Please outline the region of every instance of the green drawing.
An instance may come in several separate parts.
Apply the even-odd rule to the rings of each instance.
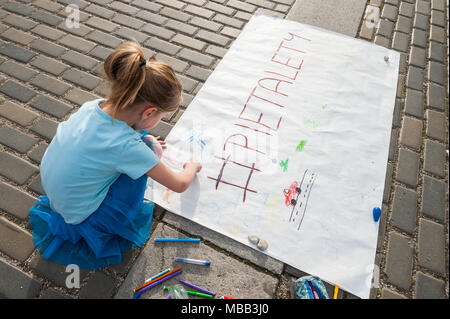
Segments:
[[[287,171],[288,159],[288,157],[285,161],[281,161],[280,164],[280,165],[283,169],[283,172],[286,172]]]
[[[322,109],[326,109],[327,105],[325,103],[323,106],[322,104]]]
[[[305,146],[307,142],[306,140],[301,140],[299,144],[297,145],[296,150],[298,152],[302,152],[302,151]]]
[[[315,121],[311,119],[305,118],[304,121],[304,125],[309,127],[316,128],[318,125]]]

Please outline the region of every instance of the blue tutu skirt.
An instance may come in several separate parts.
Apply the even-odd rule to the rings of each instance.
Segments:
[[[60,214],[51,209],[48,196],[39,196],[35,204],[29,211],[31,225],[34,243],[44,258],[64,265],[75,264],[82,269],[92,270],[105,267],[114,264],[122,264],[122,253],[127,251],[136,246],[142,247],[150,235],[153,210],[153,203],[143,199],[147,181],[147,174],[136,180],[132,179],[123,173],[111,186],[104,200],[97,210],[81,223],[76,225],[66,223]]]

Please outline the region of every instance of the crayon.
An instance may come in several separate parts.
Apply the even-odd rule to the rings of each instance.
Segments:
[[[209,291],[205,289],[201,288],[197,286],[182,280],[179,280],[179,282],[188,286],[195,289],[200,291],[201,292],[214,296],[215,296],[215,293]]]

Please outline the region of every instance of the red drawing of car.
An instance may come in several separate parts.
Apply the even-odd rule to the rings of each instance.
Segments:
[[[286,206],[295,205],[296,205],[296,201],[294,198],[294,197],[300,190],[296,181],[294,181],[291,185],[289,189],[284,189],[283,192],[284,195],[286,200],[285,201]]]

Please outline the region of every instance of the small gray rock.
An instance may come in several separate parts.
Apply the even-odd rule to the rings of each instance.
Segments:
[[[268,245],[267,241],[263,240],[265,239],[260,239],[257,245],[257,248],[263,251],[267,249],[268,247]]]
[[[260,240],[258,236],[254,235],[249,235],[248,238],[249,241],[254,244],[257,245],[259,241]]]

